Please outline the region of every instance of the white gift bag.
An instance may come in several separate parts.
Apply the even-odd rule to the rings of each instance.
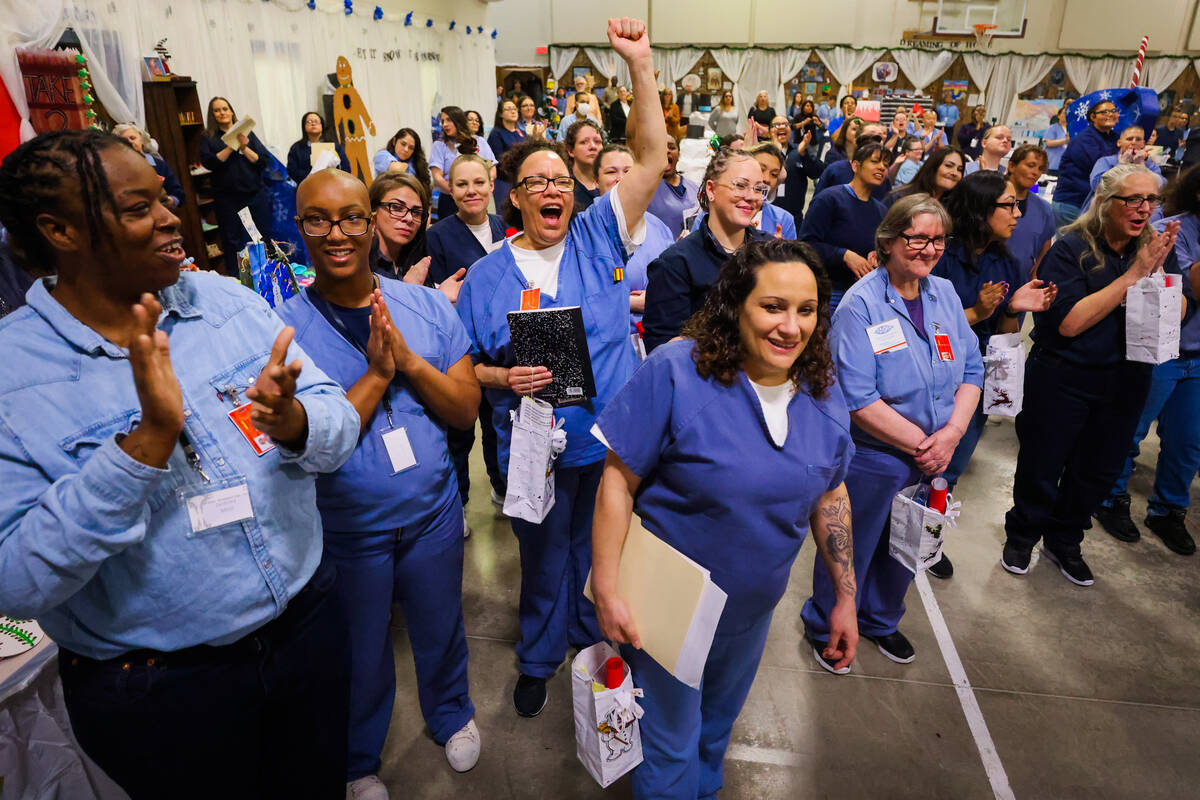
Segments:
[[[1019,333],[994,334],[988,340],[986,354],[983,359],[985,366],[985,377],[982,400],[984,413],[1010,417],[1015,417],[1021,409],[1023,398],[1024,367],[1026,354]]]
[[[889,555],[915,574],[938,562],[940,558],[943,544],[943,534],[947,528],[955,526],[961,504],[948,495],[946,513],[940,513],[912,499],[921,488],[928,488],[928,484],[919,483],[902,489],[892,500],[889,542]]]
[[[547,402],[532,397],[522,397],[518,409],[511,412],[512,426],[506,496],[503,509],[505,515],[537,524],[543,521],[555,503],[555,488],[553,461],[565,448],[566,438],[562,420],[555,420],[552,406]]]
[[[634,687],[628,664],[624,664],[624,676],[620,688],[611,690],[604,688],[605,665],[609,658],[618,657],[617,652],[605,641],[582,650],[572,661],[572,690],[578,757],[588,771],[602,787],[606,787],[641,763],[643,758],[638,721],[644,712],[634,699],[643,696],[642,690]]]
[[[1181,325],[1180,313],[1182,302],[1182,276],[1159,271],[1140,280],[1126,291],[1126,360],[1158,365],[1178,357]]]

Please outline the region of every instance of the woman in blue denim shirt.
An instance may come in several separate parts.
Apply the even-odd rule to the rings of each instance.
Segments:
[[[329,597],[334,572],[321,562],[321,525],[315,507],[315,474],[336,470],[355,448],[358,418],[345,396],[291,341],[292,334],[257,295],[214,274],[179,272],[184,253],[178,219],[162,202],[162,185],[152,167],[121,139],[98,131],[63,131],[38,137],[9,154],[0,168],[0,218],[25,266],[57,276],[32,285],[27,305],[0,322],[0,344],[8,361],[0,385],[0,609],[37,620],[61,647],[60,673],[74,732],[86,752],[133,797],[331,797],[344,791],[346,688],[343,625]]]

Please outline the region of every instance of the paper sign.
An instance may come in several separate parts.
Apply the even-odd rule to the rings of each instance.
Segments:
[[[238,213],[239,218],[248,234],[252,243],[260,243],[264,240],[256,226],[249,208],[242,208]]]

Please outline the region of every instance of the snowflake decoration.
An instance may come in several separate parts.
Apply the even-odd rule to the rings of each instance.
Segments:
[[[1074,112],[1076,119],[1081,120],[1086,119],[1088,107],[1082,106],[1077,106]]]
[[[1111,100],[1111,91],[1105,90],[1099,93],[1098,97],[1100,101],[1107,101]]]

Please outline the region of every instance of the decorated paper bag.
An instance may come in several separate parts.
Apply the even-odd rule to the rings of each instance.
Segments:
[[[889,554],[915,574],[938,562],[941,555],[944,531],[955,525],[961,503],[953,500],[952,494],[947,499],[947,512],[943,514],[917,502],[913,499],[919,490],[929,485],[920,483],[902,489],[893,499],[891,509],[889,547]]]
[[[1180,275],[1167,274],[1161,271],[1141,279],[1126,291],[1126,360],[1152,364],[1160,364],[1178,357],[1181,325],[1182,279]]]
[[[512,428],[506,495],[503,510],[505,515],[537,524],[543,521],[555,503],[555,484],[552,461],[565,449],[566,437],[562,420],[555,421],[552,407],[547,401],[523,396],[517,409],[511,412]]]
[[[643,695],[642,690],[634,688],[628,664],[624,664],[624,677],[619,689],[605,689],[605,665],[609,658],[618,657],[616,651],[605,641],[582,650],[572,661],[572,690],[578,757],[588,771],[602,787],[606,787],[641,763],[643,758],[638,721],[644,712],[634,699]]]
[[[985,379],[983,389],[983,413],[1015,417],[1022,408],[1025,352],[1019,333],[994,334],[989,338],[985,358]]]

